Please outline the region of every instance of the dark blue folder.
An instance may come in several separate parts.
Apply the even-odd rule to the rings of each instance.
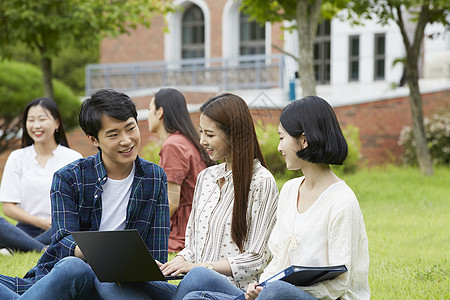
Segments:
[[[348,271],[345,265],[332,266],[320,267],[315,267],[297,266],[293,265],[278,273],[270,278],[259,284],[259,286],[264,286],[268,283],[277,280],[282,280],[290,283],[297,286],[308,286],[325,280],[329,280],[334,278]],[[244,293],[238,297],[234,300],[245,300]]]

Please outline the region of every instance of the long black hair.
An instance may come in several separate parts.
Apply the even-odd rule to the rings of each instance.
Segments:
[[[205,115],[217,123],[218,127],[225,132],[230,142],[232,159],[232,173],[234,185],[234,202],[232,216],[231,237],[242,253],[244,250],[244,243],[248,236],[248,224],[247,220],[248,200],[253,169],[253,161],[256,157],[264,167],[267,167],[257,139],[254,123],[249,109],[245,101],[240,97],[233,94],[227,93],[216,96],[204,103],[200,109],[201,113]]]
[[[47,110],[51,115],[54,119],[59,121],[59,125],[58,129],[54,133],[54,138],[56,143],[64,146],[69,147],[64,128],[61,118],[59,109],[56,103],[53,99],[49,98],[41,97],[42,98],[37,98],[28,103],[24,110],[22,117],[22,131],[21,147],[23,148],[32,145],[34,141],[27,132],[26,125],[29,109],[34,106],[40,106]]]
[[[154,102],[156,110],[162,107],[164,112],[163,115],[163,124],[166,131],[172,133],[178,131],[192,142],[199,152],[203,161],[208,166],[216,164],[209,157],[200,143],[200,139],[198,133],[193,124],[188,111],[185,98],[182,93],[175,89],[171,88],[162,88],[154,96]]]

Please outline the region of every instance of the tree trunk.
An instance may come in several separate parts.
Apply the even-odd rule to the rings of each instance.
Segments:
[[[422,104],[422,100],[419,87],[418,60],[425,27],[429,20],[429,11],[427,5],[421,5],[420,10],[419,19],[416,26],[412,40],[412,42],[410,42],[406,29],[401,6],[394,7],[397,14],[396,22],[398,25],[401,32],[405,47],[406,53],[406,78],[410,91],[410,105],[412,114],[413,126],[413,131],[415,143],[415,151],[421,173],[425,175],[433,175],[433,166],[429,150],[425,132],[423,111]]]
[[[406,67],[406,77],[410,92],[410,98],[409,96],[413,123],[413,131],[415,143],[415,150],[420,170],[423,175],[433,175],[433,166],[428,147],[425,130],[422,104],[422,100],[419,88],[418,79],[418,71],[417,64],[410,66],[412,59],[408,59]],[[417,62],[417,57],[413,60]]]
[[[51,63],[51,59],[46,57],[44,53],[41,52],[41,64],[43,85],[44,97],[48,97],[49,98],[54,99],[53,91],[52,78]]]
[[[322,0],[316,0],[312,3],[308,0],[300,0],[297,2],[296,15],[297,28],[299,45],[299,56],[297,60],[299,67],[299,74],[302,90],[303,97],[307,96],[316,95],[316,83],[314,69],[314,43],[316,35],[320,11]]]
[[[306,41],[300,42],[300,33],[299,35],[299,39],[300,47],[299,45],[300,54],[297,61],[299,66],[299,74],[303,97],[316,95],[316,84],[313,63],[314,62],[313,49],[307,44],[310,44],[310,41]]]

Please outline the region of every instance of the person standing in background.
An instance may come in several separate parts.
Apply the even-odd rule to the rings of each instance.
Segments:
[[[192,122],[189,114],[184,96],[178,90],[170,88],[165,88],[159,90],[154,96],[149,105],[148,121],[149,131],[158,135],[158,136],[163,143],[159,154],[160,158],[160,165],[165,171],[167,175],[170,218],[169,252],[178,252],[185,248],[185,235],[186,227],[192,208],[192,200],[198,173],[207,167],[215,164],[208,156],[206,152],[200,144],[200,138]]]

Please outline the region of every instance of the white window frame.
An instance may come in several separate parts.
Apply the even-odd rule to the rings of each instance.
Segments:
[[[239,50],[240,44],[240,12],[239,10],[241,3],[240,1],[232,0],[228,0],[225,4],[224,9],[222,15],[222,58],[229,58],[238,57],[240,52]],[[271,45],[272,41],[271,36],[272,28],[270,22],[265,22],[265,51],[266,55],[270,55],[272,52]]]
[[[182,18],[184,11],[178,9],[173,13],[169,13],[166,18],[168,27],[168,33],[165,33],[164,40],[164,55],[165,61],[176,61],[181,60],[181,38],[182,31],[181,26],[182,22]],[[184,9],[192,4],[196,5],[202,10],[204,17],[205,27],[205,58],[206,60],[211,57],[211,17],[209,8],[205,0],[176,0],[172,3],[176,6],[179,6]]]

